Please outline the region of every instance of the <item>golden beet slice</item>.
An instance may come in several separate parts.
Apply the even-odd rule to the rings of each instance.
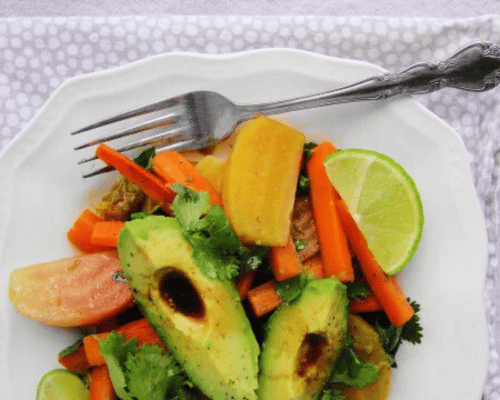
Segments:
[[[70,327],[98,324],[104,320],[127,309],[133,302],[133,293],[126,280],[120,277],[121,268],[116,252],[103,252],[67,258],[59,260],[16,269],[10,274],[9,289],[9,297],[15,309],[20,313],[43,323],[55,326]]]
[[[292,211],[305,139],[304,134],[293,128],[270,118],[262,116],[245,123],[239,130],[236,142],[225,168],[222,187],[224,210],[233,228],[243,242],[271,246],[285,246],[289,235]]]

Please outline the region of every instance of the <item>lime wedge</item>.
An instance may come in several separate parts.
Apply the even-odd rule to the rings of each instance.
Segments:
[[[364,236],[370,249],[380,266],[387,274],[392,275],[398,272],[408,264],[418,246],[422,234],[424,217],[422,204],[418,190],[413,180],[400,164],[389,157],[374,151],[359,149],[347,149],[337,151],[325,159],[324,163],[329,179],[342,198],[347,204],[350,212]]]
[[[42,376],[37,388],[37,400],[89,400],[89,391],[83,382],[79,377],[68,370],[64,369],[55,369]]]

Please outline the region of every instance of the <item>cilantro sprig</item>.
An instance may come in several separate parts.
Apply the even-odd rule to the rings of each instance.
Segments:
[[[162,349],[157,345],[149,345],[137,346],[137,338],[126,341],[125,334],[113,331],[104,339],[99,339],[99,349],[106,362],[115,391],[121,400],[163,400],[168,393],[168,398],[187,399],[193,398],[187,389],[193,385],[185,377],[184,372],[171,353]]]
[[[387,323],[385,315],[380,315],[375,321],[374,326],[382,341],[383,346],[389,358],[392,367],[396,369],[397,365],[395,360],[395,356],[403,341],[407,341],[413,344],[420,344],[423,336],[423,329],[420,323],[420,318],[418,314],[420,310],[420,304],[415,301],[410,301],[410,306],[411,305],[414,310],[414,314],[408,322],[399,327]]]
[[[346,400],[345,395],[344,397],[341,391],[339,391],[341,390],[328,388],[328,389],[323,390],[319,399],[320,400]]]
[[[221,207],[217,205],[211,205],[208,192],[195,192],[177,183],[172,189],[177,193],[171,207],[184,235],[193,248],[193,258],[196,264],[205,275],[213,279],[230,280],[238,276],[241,269],[257,269],[267,253],[266,248],[244,247],[232,229]]]
[[[351,346],[345,346],[339,358],[336,367],[329,381],[330,384],[341,383],[351,386],[362,387],[374,382],[377,380],[380,373],[375,365],[371,362],[361,362],[353,350]]]
[[[156,154],[156,148],[154,147],[147,147],[149,148],[144,149],[138,156],[133,159],[134,161],[135,162],[144,168],[149,170],[152,166],[153,160]]]
[[[338,358],[334,369],[331,374],[321,395],[319,400],[346,400],[339,389],[334,388],[336,384],[342,384],[353,387],[364,387],[376,381],[380,374],[379,370],[372,362],[368,361],[364,362],[360,360],[353,349],[354,340],[350,334],[348,334],[344,345]]]
[[[348,282],[346,283],[347,293],[347,297],[350,299],[354,299],[359,300],[368,297],[371,291],[368,285],[355,281],[353,282]]]
[[[299,298],[306,286],[309,281],[316,279],[312,276],[304,273],[285,280],[279,282],[275,285],[275,289],[277,293],[285,302],[289,303],[294,301]]]

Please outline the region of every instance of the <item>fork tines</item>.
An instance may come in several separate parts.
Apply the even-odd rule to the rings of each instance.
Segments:
[[[188,140],[189,122],[185,117],[186,113],[182,97],[177,97],[148,105],[113,117],[85,127],[71,133],[71,137],[75,144],[74,148],[82,158],[77,163],[83,167],[83,177],[90,177],[113,169],[106,166],[94,156],[96,146],[101,143],[106,143],[120,152],[126,152],[131,157],[135,156],[146,147],[155,146],[159,149],[167,147],[175,148],[177,143],[184,143]]]

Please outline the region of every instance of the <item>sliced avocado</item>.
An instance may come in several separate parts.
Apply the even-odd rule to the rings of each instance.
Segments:
[[[308,282],[301,296],[291,304],[283,303],[271,316],[268,323],[260,357],[259,388],[257,392],[258,398],[264,400],[302,400],[317,399],[332,370],[346,340],[348,324],[347,298],[345,286],[333,277]]]
[[[176,218],[151,216],[146,218],[127,222],[120,233],[118,249],[120,261],[134,291],[136,300],[145,315],[181,365],[194,384],[213,400],[232,399],[256,400],[259,347],[233,283],[207,278],[193,262],[191,246],[183,236]]]

